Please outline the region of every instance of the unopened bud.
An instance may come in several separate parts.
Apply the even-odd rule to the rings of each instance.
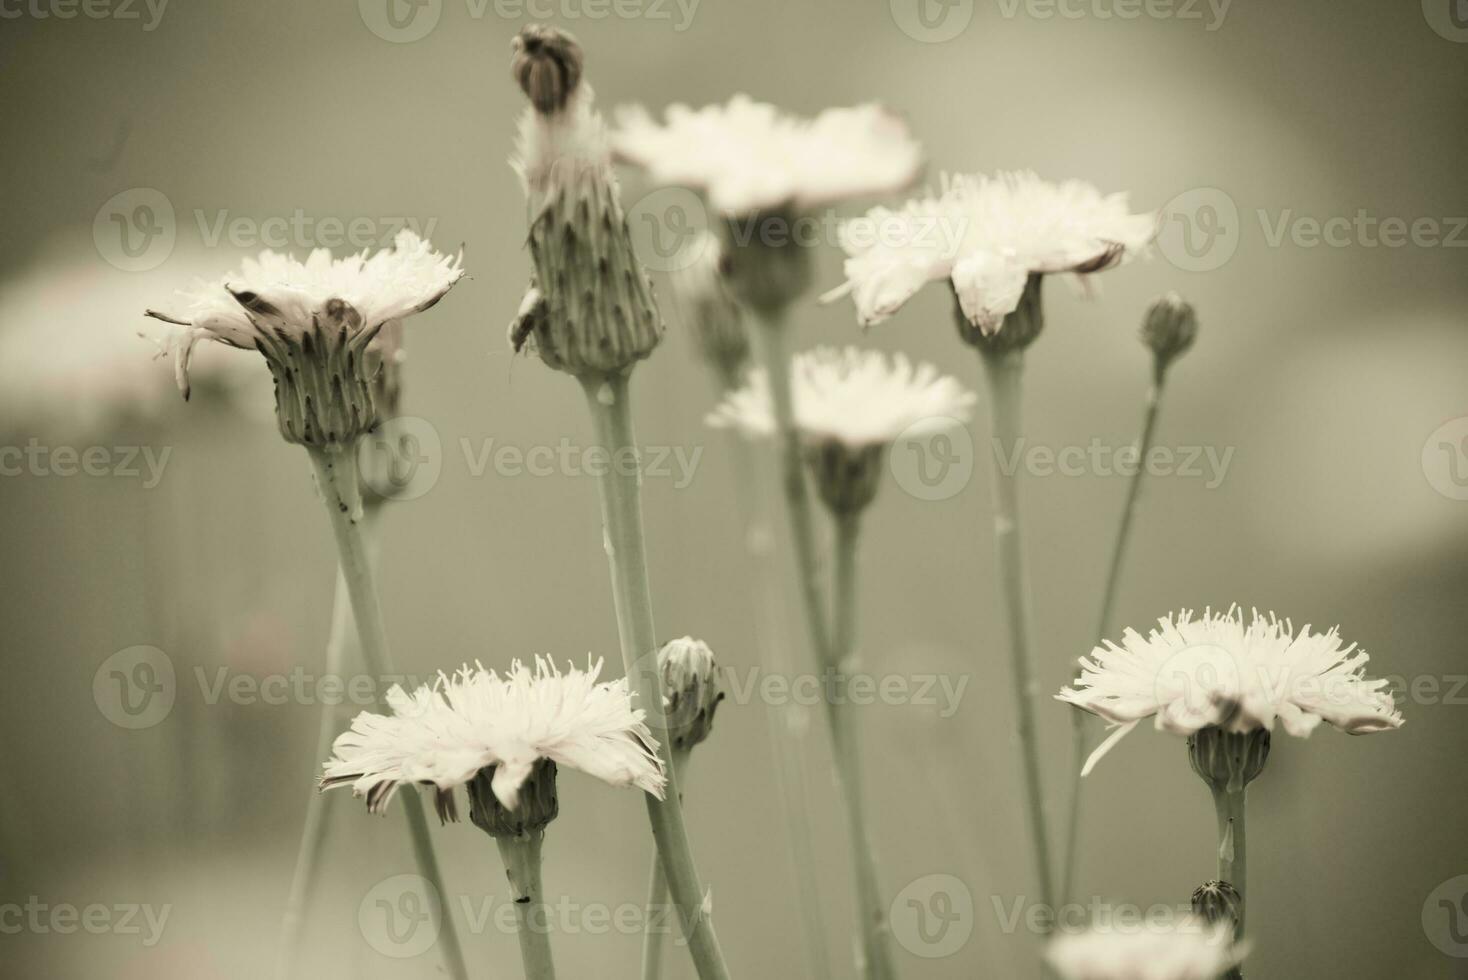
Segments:
[[[664,710],[666,727],[671,744],[676,749],[688,750],[705,740],[712,729],[716,708],[725,695],[720,687],[714,655],[706,642],[685,636],[671,641],[660,650],[658,660],[664,694]]]
[[[871,503],[880,485],[887,448],[885,444],[851,446],[838,440],[832,439],[809,444],[804,453],[821,499],[837,517],[859,514]]]
[[[512,41],[512,76],[538,112],[548,115],[562,110],[580,83],[583,67],[583,53],[574,37],[552,27],[529,24]]]
[[[1192,911],[1210,925],[1224,924],[1233,929],[1236,938],[1240,922],[1243,903],[1242,897],[1235,887],[1227,881],[1217,880],[1210,880],[1197,888],[1191,896]]]
[[[1141,336],[1145,344],[1153,351],[1159,372],[1163,370],[1192,346],[1197,335],[1197,319],[1194,307],[1173,291],[1157,300],[1148,308],[1141,330]]]

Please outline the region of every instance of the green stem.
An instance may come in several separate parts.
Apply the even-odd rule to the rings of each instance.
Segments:
[[[787,517],[794,544],[798,583],[813,658],[819,663],[824,661],[830,648],[830,639],[826,623],[809,495],[805,483],[802,444],[795,423],[790,377],[790,361],[785,339],[785,328],[782,322],[758,320],[763,362],[767,374],[776,429],[777,449],[780,462],[780,478]]]
[[[309,905],[319,871],[321,850],[325,837],[329,811],[336,794],[313,792],[310,797],[291,886],[283,919],[280,959],[276,973],[281,980],[289,980],[297,973],[305,908]],[[326,646],[325,676],[343,675],[347,644],[356,636],[350,625],[351,609],[345,577],[338,571],[330,630]],[[313,766],[317,767],[329,756],[337,731],[337,709],[322,703]]]
[[[840,675],[850,651],[854,621],[854,589],[857,528],[854,522],[837,536],[838,637],[834,639],[827,626],[809,495],[805,482],[803,452],[795,418],[784,323],[761,318],[759,325],[763,362],[768,375],[781,468],[780,479],[794,548],[799,591],[814,660]],[[885,908],[877,882],[863,808],[856,727],[847,707],[826,700],[826,716],[832,739],[834,759],[848,830],[857,895],[859,933],[862,941],[862,975],[869,980],[889,980],[894,974]]]
[[[362,498],[354,446],[341,451],[307,447],[332,526],[339,555],[340,572],[344,580],[365,665],[376,680],[378,707],[386,709],[382,681],[393,673],[373,567],[361,526]],[[419,873],[437,890],[447,908],[447,897],[425,816],[416,794],[405,794],[403,806]],[[468,974],[452,914],[440,914],[439,928],[446,968],[452,980],[467,980]]]
[[[555,975],[550,942],[550,924],[544,901],[542,882],[542,848],[544,835],[541,830],[519,837],[495,837],[496,843],[505,867],[515,909],[518,937],[526,980],[554,980]]]
[[[667,921],[669,889],[661,862],[655,853],[651,862],[648,900],[645,915],[642,977],[646,980],[657,980],[661,975],[663,944],[662,939],[663,933],[662,924]],[[672,765],[677,774],[680,787],[680,803],[690,750],[675,748],[671,755]]]
[[[808,708],[797,704],[781,705],[767,705],[769,736],[779,774],[780,805],[787,826],[788,846],[803,925],[803,937],[810,980],[827,980],[831,976],[819,883],[820,877],[814,862],[814,836],[811,824],[808,791],[811,781],[807,763]],[[782,626],[784,609],[772,560],[774,535],[758,488],[766,486],[769,460],[762,454],[753,453],[748,439],[732,434],[736,489],[745,535],[745,545],[758,600],[755,634],[757,648],[764,653],[769,671],[775,676],[793,677],[794,669],[789,656],[788,637]]]
[[[1038,694],[1030,642],[1029,596],[1024,559],[1017,466],[1010,465],[1021,438],[1023,352],[1019,350],[1000,352],[980,351],[989,382],[993,447],[996,457],[992,470],[995,534],[998,575],[1009,628],[1016,717],[1016,734],[1022,757],[1025,794],[1031,841],[1042,906],[1053,910],[1053,881],[1035,719],[1034,701]]]
[[[1102,642],[1110,633],[1122,567],[1140,497],[1147,456],[1153,444],[1163,388],[1164,372],[1159,367],[1147,395],[1142,428],[1136,444],[1138,451],[1136,468],[1129,479],[1125,500],[1107,571],[1095,638],[1096,643]],[[1062,902],[1073,901],[1072,889],[1079,857],[1079,839],[1084,781],[1080,774],[1088,749],[1091,714],[1077,709],[1072,712],[1072,782],[1062,881],[1059,897]]]
[[[1245,918],[1248,901],[1246,887],[1247,863],[1245,810],[1247,790],[1243,788],[1233,791],[1215,786],[1212,790],[1216,810],[1219,845],[1218,878],[1233,885],[1240,897],[1239,919],[1235,942],[1242,942],[1245,935]]]
[[[637,452],[631,416],[628,374],[581,378],[598,438],[611,459],[599,477],[604,526],[604,544],[609,560],[622,656],[629,681],[641,704],[663,704],[657,662],[658,645],[652,612],[642,518],[640,466],[627,466]],[[687,836],[666,729],[659,724],[651,724],[668,780],[664,801],[645,793],[653,833],[674,902],[678,906],[681,927],[700,980],[727,980],[729,974],[708,912],[703,909],[704,895]]]
[[[878,885],[875,854],[867,827],[860,760],[859,737],[851,705],[843,698],[827,700],[827,711],[832,735],[835,766],[845,805],[852,862],[856,876],[858,911],[867,977],[878,980],[895,976],[887,917],[888,906]],[[856,600],[856,560],[861,520],[855,513],[836,518],[834,627],[832,648],[827,663],[840,690],[846,691],[846,673],[854,652],[857,605]]]

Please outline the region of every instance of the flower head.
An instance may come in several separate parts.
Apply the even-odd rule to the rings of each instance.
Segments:
[[[853,449],[887,445],[909,429],[921,434],[943,429],[966,420],[976,397],[951,376],[943,376],[929,363],[914,365],[901,353],[889,358],[880,352],[849,347],[839,350],[825,346],[797,355],[792,362],[792,396],[796,426],[808,442],[836,442]],[[767,437],[775,432],[767,373],[762,369],[751,370],[746,386],[729,394],[707,419],[710,426],[735,428],[748,436]]]
[[[1353,735],[1398,728],[1404,721],[1384,680],[1369,678],[1364,671],[1369,658],[1353,644],[1344,647],[1336,630],[1314,634],[1308,624],[1296,632],[1290,622],[1255,613],[1249,623],[1237,607],[1222,614],[1207,612],[1197,619],[1188,611],[1161,619],[1147,637],[1128,628],[1119,647],[1109,641],[1081,660],[1082,671],[1074,686],[1064,688],[1056,698],[1101,716],[1117,729],[1091,756],[1082,772],[1088,772],[1112,746],[1146,717],[1154,716],[1157,729],[1190,736],[1209,727],[1236,734],[1273,729],[1277,719],[1288,734],[1306,738],[1322,720]]]
[[[800,211],[855,197],[888,193],[908,186],[915,178],[922,162],[921,150],[900,119],[876,104],[825,110],[812,119],[798,118],[741,94],[722,105],[711,105],[695,110],[680,104],[669,107],[661,124],[640,106],[619,108],[613,142],[617,156],[646,169],[655,182],[705,190],[712,208],[727,217],[785,208]]]
[[[1064,980],[1215,980],[1242,960],[1244,951],[1232,945],[1232,927],[1224,924],[1206,926],[1195,919],[1187,919],[1172,928],[1150,925],[1139,930],[1117,930],[1094,927],[1083,933],[1063,935],[1050,943],[1046,951],[1046,960]]]
[[[1125,194],[1102,195],[1094,186],[1074,179],[1055,185],[1025,171],[995,175],[944,175],[939,193],[907,202],[900,210],[877,208],[842,225],[841,242],[848,255],[845,265],[846,284],[826,294],[827,301],[851,293],[860,323],[867,327],[891,316],[927,282],[949,278],[966,320],[983,335],[998,333],[1007,315],[1017,310],[1029,277],[1062,272],[1095,273],[1143,252],[1156,232],[1155,216],[1130,213]]]
[[[436,787],[440,817],[454,819],[453,791],[483,773],[494,798],[509,812],[518,808],[521,787],[543,761],[585,772],[614,786],[635,786],[661,798],[665,780],[642,709],[633,709],[626,680],[599,682],[600,660],[584,672],[571,666],[563,672],[547,659],[536,658],[534,671],[517,660],[505,676],[477,665],[409,693],[395,685],[388,694],[389,716],[363,711],[334,743],[332,758],[325,763],[322,788],[351,784],[356,795],[366,797],[370,811],[381,812],[401,784],[422,784]]]
[[[276,381],[278,422],[287,441],[318,445],[346,442],[379,422],[380,408],[372,391],[385,352],[369,349],[386,325],[433,306],[463,275],[460,256],[444,256],[411,230],[400,230],[392,248],[335,258],[324,248],[313,250],[305,261],[268,250],[244,262],[241,269],[213,283],[199,282],[184,294],[188,307],[180,313],[146,312],[175,328],[158,341],[163,351],[174,355],[176,379],[186,399],[190,391],[189,369],[196,344],[205,338],[232,347],[261,352]]]

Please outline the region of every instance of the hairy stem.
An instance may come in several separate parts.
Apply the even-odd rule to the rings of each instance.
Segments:
[[[1215,805],[1219,843],[1218,878],[1233,885],[1240,897],[1240,904],[1236,942],[1242,942],[1245,935],[1245,919],[1248,901],[1246,886],[1247,864],[1245,811],[1247,790],[1242,787],[1235,791],[1214,787],[1212,791]]]

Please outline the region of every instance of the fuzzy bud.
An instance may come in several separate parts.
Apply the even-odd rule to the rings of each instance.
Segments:
[[[1269,730],[1260,728],[1241,733],[1226,731],[1215,726],[1202,729],[1192,735],[1188,740],[1189,759],[1194,771],[1216,791],[1239,793],[1262,772],[1268,758],[1271,742]]]
[[[553,28],[540,25],[528,25],[513,39],[511,73],[513,78],[539,113],[548,115],[562,110],[578,87],[582,76],[584,60],[582,50],[573,36]]]
[[[495,838],[518,838],[540,833],[558,814],[558,799],[556,789],[557,767],[553,761],[542,758],[536,762],[529,776],[520,787],[517,807],[512,810],[505,808],[493,791],[492,782],[496,767],[489,766],[479,770],[467,785],[472,823]]]
[[[978,349],[985,356],[1008,354],[1026,349],[1042,332],[1044,321],[1041,293],[1043,274],[1031,273],[1027,278],[1018,306],[1005,316],[997,329],[986,330],[969,320],[955,291],[955,320],[960,339]]]
[[[887,448],[884,444],[853,447],[834,439],[808,444],[805,451],[805,458],[821,498],[835,516],[854,516],[864,510],[873,500],[880,485]]]
[[[672,747],[687,751],[705,740],[711,731],[717,706],[725,696],[720,685],[714,656],[708,644],[687,636],[666,643],[659,652],[658,663],[664,694],[664,711],[666,728]]]
[[[1197,333],[1197,319],[1194,307],[1173,291],[1152,303],[1146,313],[1141,330],[1141,338],[1154,354],[1159,375],[1178,357],[1187,351],[1194,343]]]

